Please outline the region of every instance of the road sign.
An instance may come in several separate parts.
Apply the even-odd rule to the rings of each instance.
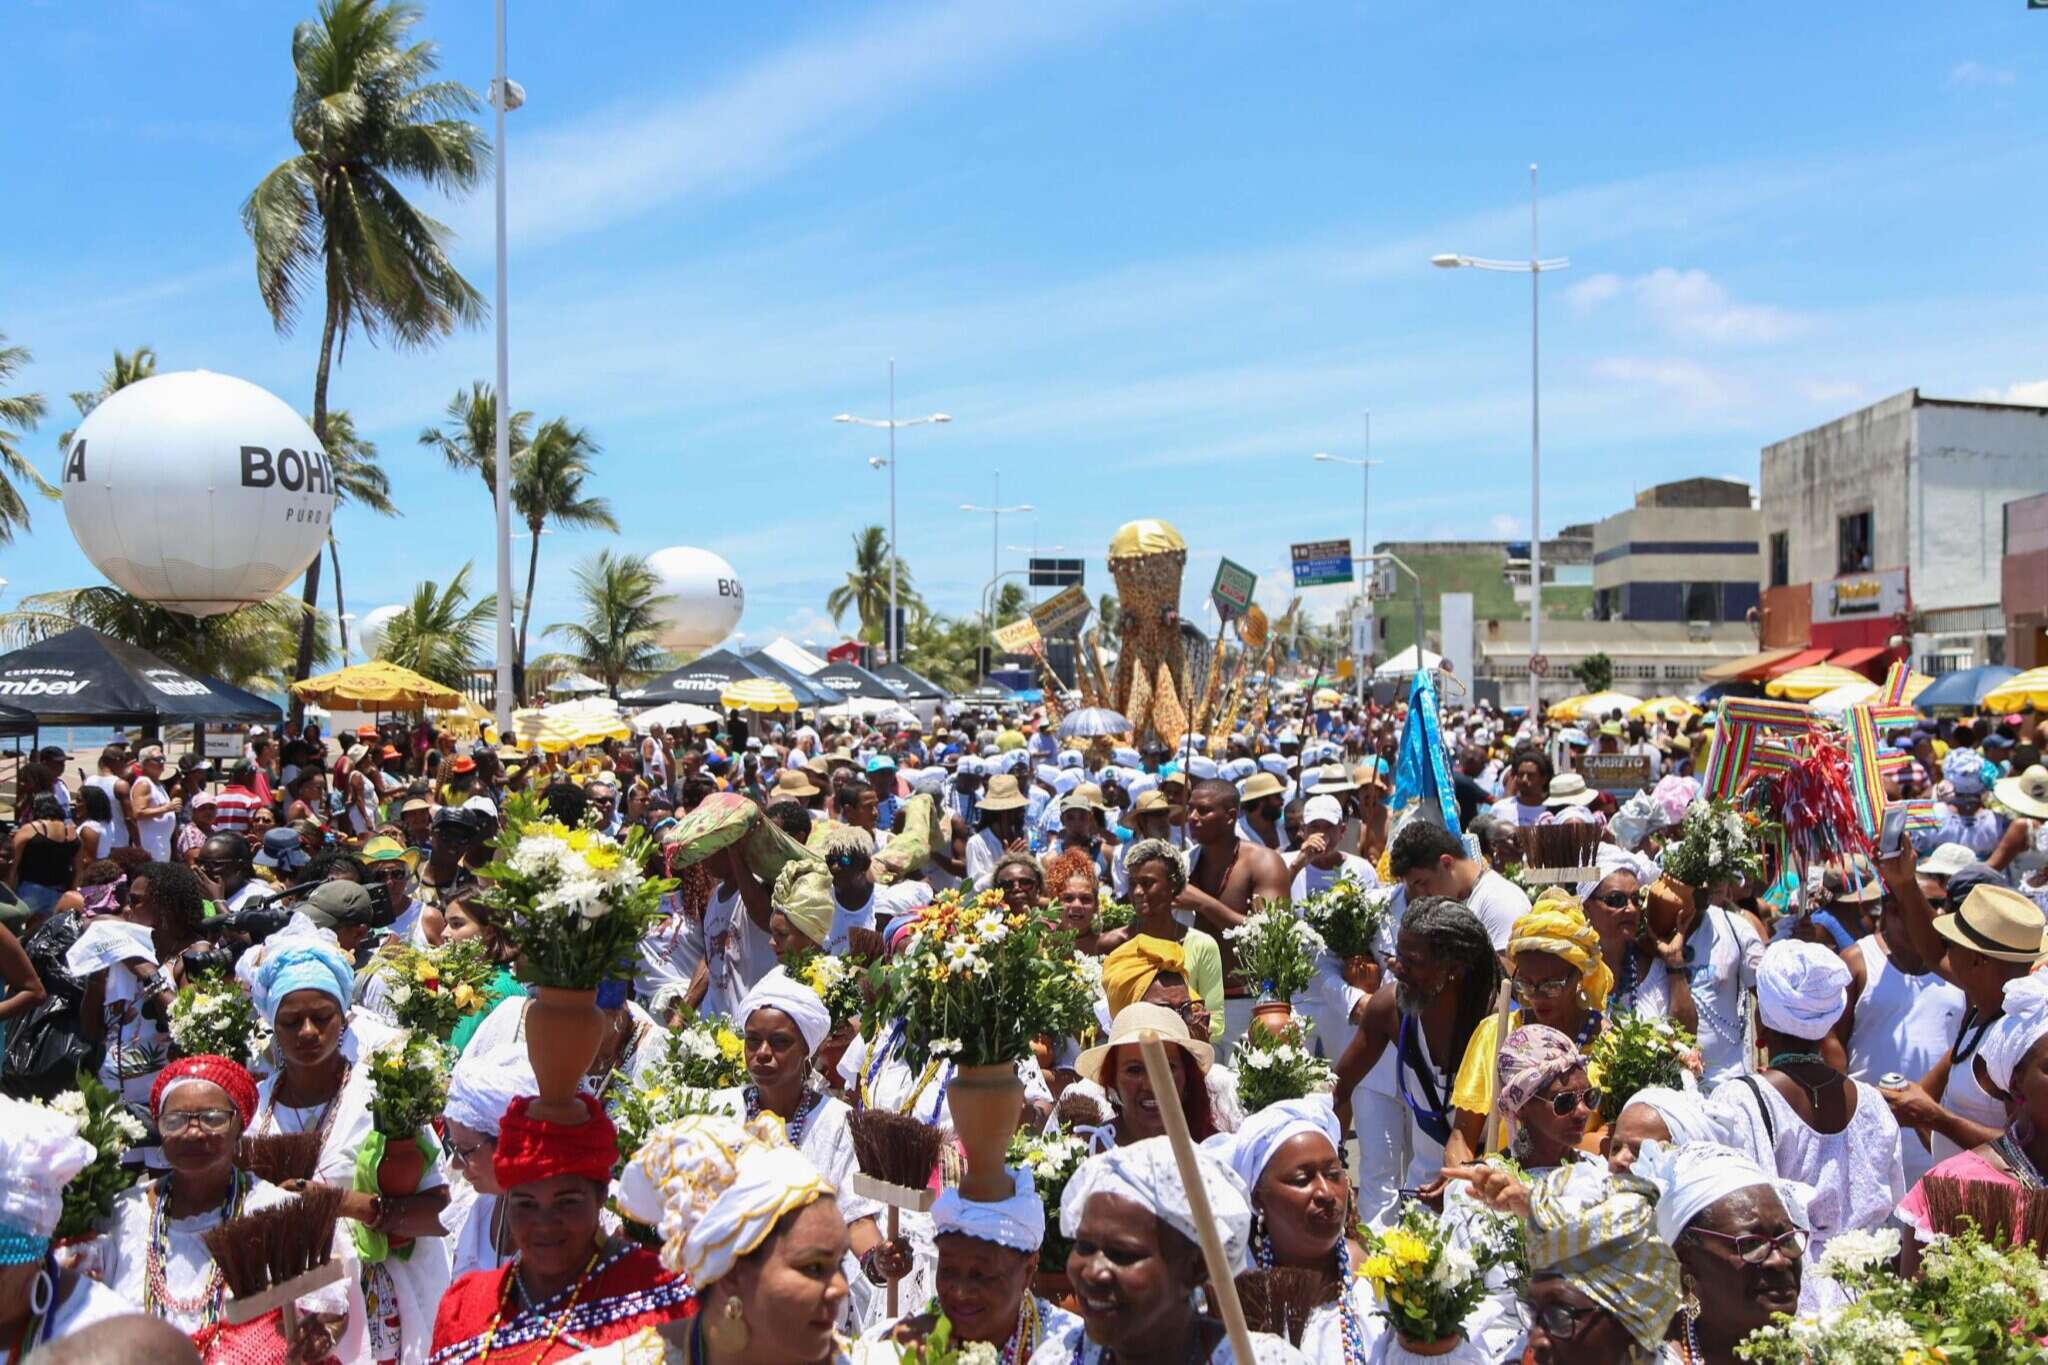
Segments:
[[[1026,652],[1040,647],[1041,637],[1037,623],[1031,617],[1027,616],[997,628],[994,634],[995,643],[1003,650],[1012,653]]]
[[[1076,582],[1032,609],[1030,619],[1035,623],[1040,634],[1047,638],[1073,639],[1091,610],[1091,604],[1084,589]]]
[[[1546,655],[1537,654],[1530,657],[1528,665],[1529,671],[1535,676],[1539,678],[1547,677],[1551,665]]]
[[[1293,544],[1291,548],[1293,580],[1295,588],[1351,583],[1353,579],[1351,544],[1347,539]]]
[[[1050,558],[1032,557],[1029,561],[1028,582],[1031,587],[1061,588],[1084,583],[1086,562],[1078,558]]]
[[[1234,619],[1249,610],[1258,576],[1225,557],[1220,559],[1215,579],[1212,584],[1211,599],[1221,616],[1227,619]]]

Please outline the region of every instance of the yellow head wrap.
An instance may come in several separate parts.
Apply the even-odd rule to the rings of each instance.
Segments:
[[[1566,888],[1553,886],[1541,894],[1530,911],[1514,923],[1506,952],[1511,969],[1519,953],[1529,951],[1549,953],[1566,961],[1581,973],[1581,988],[1591,1008],[1602,1011],[1614,983],[1613,974],[1603,960],[1598,932],[1588,923],[1582,907]]]
[[[1141,1000],[1159,974],[1168,973],[1186,976],[1185,956],[1180,943],[1148,935],[1138,935],[1111,952],[1103,961],[1100,971],[1112,1019],[1126,1006]]]

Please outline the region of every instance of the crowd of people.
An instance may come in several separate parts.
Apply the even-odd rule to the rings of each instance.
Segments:
[[[1583,716],[1566,726],[1477,704],[1418,719],[1406,704],[1313,706],[1304,696],[1216,745],[1062,740],[1044,708],[990,706],[888,727],[756,715],[547,754],[401,725],[255,730],[225,770],[152,744],[107,746],[89,778],[51,749],[20,766],[1,913],[0,1361],[124,1358],[542,1365],[561,1361],[892,1362],[945,1344],[1008,1364],[1239,1362],[1204,1242],[1237,1274],[1298,1270],[1325,1287],[1296,1323],[1248,1335],[1257,1362],[1658,1360],[1723,1365],[1775,1314],[1827,1311],[1849,1297],[1821,1263],[1836,1238],[1895,1230],[1900,1274],[1951,1225],[1954,1183],[2039,1192],[2048,1155],[2048,782],[2038,716],[1980,717],[1895,731],[1886,795],[1934,802],[1903,840],[1803,867],[1768,849],[1757,874],[1675,888],[1664,866],[1701,801],[1711,715]],[[895,950],[937,897],[985,892],[1058,926],[1101,982],[1093,1025],[1019,1060],[1024,1132],[1086,1144],[1051,1210],[1024,1162],[1006,1199],[967,1199],[943,1142],[928,1207],[896,1217],[857,1185],[856,1116],[885,1110],[951,1134],[949,1060],[912,1065],[901,1019],[836,1017],[801,968],[817,954],[868,962]],[[648,873],[678,882],[615,984],[574,1123],[540,1111],[525,1030],[534,1004],[486,874],[508,803],[526,795],[571,829],[647,832]],[[476,943],[494,971],[454,1033],[445,1106],[417,1135],[430,1160],[411,1194],[380,1193],[362,1154],[384,1152],[365,1057],[398,1035],[389,956]],[[1370,952],[1322,955],[1288,1005],[1330,1078],[1309,1092],[1248,1104],[1236,1061],[1263,992],[1238,964],[1238,931],[1267,905],[1300,907],[1347,883],[1385,908]],[[309,1183],[339,1190],[338,1280],[297,1300],[293,1327],[229,1322],[225,1280],[203,1233],[301,1195]],[[1375,1252],[1423,1207],[1464,1244],[1503,1215],[1521,1230],[1521,1272],[1493,1271],[1445,1346],[1406,1332]],[[729,1023],[747,1080],[624,1151],[618,1100],[695,1020]],[[134,1110],[133,1181],[90,1235],[53,1242],[69,1184],[94,1158],[65,1099],[82,1067]],[[830,895],[799,900],[727,843],[699,855],[689,819],[731,803],[821,858]],[[270,1037],[251,1064],[176,1047],[168,1010],[201,975],[234,983]],[[1685,1064],[1629,1093],[1594,1061],[1613,1034],[1667,1023]],[[318,1146],[309,1177],[274,1183],[250,1167],[250,1140],[288,1135]],[[1630,793],[1590,784],[1588,753],[1646,758],[1651,781]],[[1585,865],[1551,875],[1534,853],[1551,826],[1582,831]],[[1174,1096],[1157,1093],[1139,1040],[1163,1039]],[[1185,1120],[1201,1201],[1185,1177],[1171,1113]],[[1433,773],[1418,810],[1411,767],[1418,733]]]

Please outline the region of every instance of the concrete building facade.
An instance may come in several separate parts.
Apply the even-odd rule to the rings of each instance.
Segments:
[[[1743,623],[1759,604],[1759,582],[1762,576],[1761,518],[1746,482],[1696,477],[1658,486],[1639,492],[1634,507],[1605,518],[1594,526],[1592,563],[1595,619],[1650,622]]]
[[[2007,664],[2024,670],[2048,665],[2048,493],[2006,503],[2004,510],[2001,573],[2001,599],[2007,634]]]

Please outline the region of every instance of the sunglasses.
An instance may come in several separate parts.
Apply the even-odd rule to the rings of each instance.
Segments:
[[[1619,909],[1631,906],[1642,906],[1645,896],[1642,891],[1630,892],[1617,890],[1594,896],[1593,899],[1613,909]]]
[[[1551,999],[1578,984],[1571,978],[1555,978],[1539,981],[1531,981],[1516,977],[1510,979],[1511,992],[1516,1000],[1525,1002],[1541,999]]]
[[[1725,1234],[1694,1226],[1688,1230],[1694,1234],[1732,1242],[1738,1257],[1746,1264],[1761,1264],[1767,1260],[1774,1249],[1781,1249],[1794,1261],[1800,1260],[1808,1244],[1809,1236],[1806,1230],[1794,1227],[1774,1237],[1766,1237],[1756,1234]]]
[[[1561,1118],[1568,1117],[1576,1110],[1582,1101],[1589,1112],[1598,1110],[1603,1095],[1598,1087],[1589,1086],[1581,1091],[1561,1091],[1547,1099],[1555,1115]]]
[[[1574,1338],[1582,1320],[1595,1316],[1603,1310],[1596,1308],[1581,1308],[1558,1304],[1544,1306],[1534,1314],[1535,1321],[1552,1340],[1565,1341]]]

